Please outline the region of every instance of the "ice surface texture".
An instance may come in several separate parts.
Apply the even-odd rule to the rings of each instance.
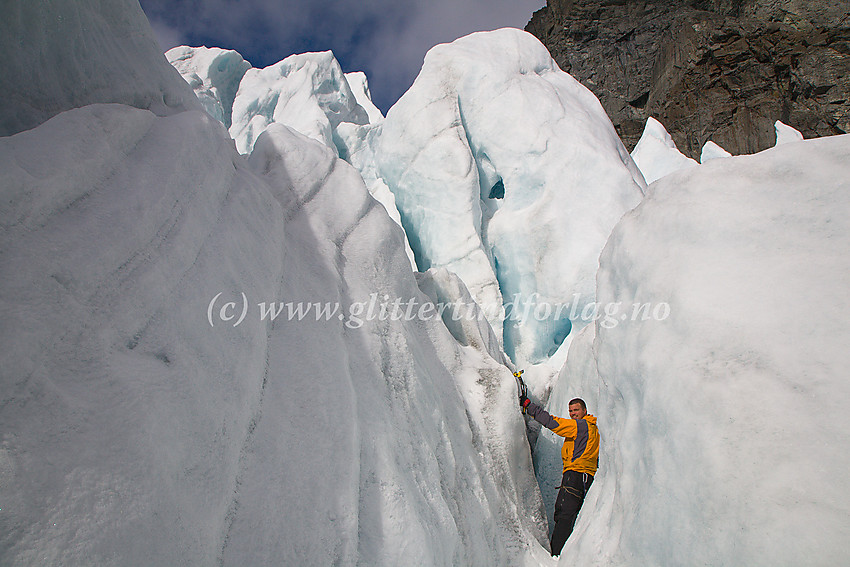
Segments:
[[[645,200],[616,227],[601,257],[598,292],[601,303],[669,303],[669,317],[663,320],[625,320],[606,329],[599,321],[572,342],[567,367],[552,395],[550,410],[564,412],[571,393],[582,392],[599,420],[603,439],[600,469],[565,555],[584,565],[658,565],[688,563],[715,565],[845,564],[850,557],[845,543],[850,535],[850,420],[846,405],[850,396],[848,336],[850,267],[850,135],[783,145],[754,155],[723,159],[669,175],[652,185]]]
[[[34,127],[62,111],[98,102],[116,102],[150,110],[162,116],[189,109],[201,108],[198,101],[164,58],[148,22],[138,3],[103,0],[76,0],[72,2],[12,1],[3,3],[0,25],[0,49],[6,54],[0,73],[0,88],[4,94],[4,102],[0,107],[0,135],[6,136]]]
[[[231,124],[232,107],[240,83],[244,75],[251,66],[237,51],[216,48],[179,46],[166,51],[166,58],[180,73],[193,89],[204,108],[209,114],[229,128]]]
[[[331,148],[336,148],[334,141],[334,131],[340,122],[367,124],[369,120],[366,110],[358,104],[338,63],[331,51],[294,55],[263,69],[249,69],[242,78],[233,107],[231,133],[240,152],[249,153],[259,135],[272,123],[284,124],[309,137],[315,139]]]
[[[261,320],[255,305],[260,301],[333,302],[345,307],[374,293],[424,302],[404,253],[402,231],[368,193],[358,173],[326,148],[278,124],[260,139],[248,164],[235,151],[222,126],[199,111],[164,118],[122,105],[96,105],[62,113],[37,128],[0,141],[4,202],[0,248],[3,359],[2,364],[2,556],[11,563],[92,564],[267,564],[281,562],[399,565],[412,555],[424,565],[463,564],[510,565],[543,535],[541,507],[510,373],[481,347],[460,347],[440,320],[370,320],[355,328],[339,320]],[[220,292],[241,306],[244,292],[250,311],[239,327],[217,317],[214,328],[207,320],[209,301]]]
[[[199,109],[164,117],[124,104],[97,104],[62,112],[34,128],[0,140],[0,312],[0,488],[0,556],[3,564],[242,565],[282,564],[397,565],[515,565],[544,548],[543,514],[510,372],[480,347],[459,345],[439,318],[406,320],[374,317],[355,327],[340,319],[261,319],[258,302],[338,302],[343,310],[374,295],[428,302],[411,272],[400,229],[367,191],[358,172],[326,147],[277,123],[257,139],[250,159],[238,154],[225,128]],[[110,21],[82,11],[88,34],[119,41]],[[134,77],[113,85],[116,100],[135,88]],[[230,316],[245,300],[250,311],[238,326]],[[108,65],[114,54],[104,51],[92,66]],[[139,7],[129,1],[114,7],[120,14]],[[165,90],[184,83],[175,72]]]
[[[379,174],[393,192],[420,271],[442,266],[458,274],[481,306],[510,356],[519,364],[543,361],[555,351],[572,326],[584,323],[554,314],[557,307],[577,302],[579,309],[593,301],[598,256],[610,231],[621,215],[639,202],[644,181],[593,94],[557,67],[544,47],[532,35],[512,28],[476,34],[430,49],[416,82],[388,112],[375,151]],[[522,301],[534,303],[529,315],[524,313]],[[505,304],[515,304],[513,311],[505,313]]]

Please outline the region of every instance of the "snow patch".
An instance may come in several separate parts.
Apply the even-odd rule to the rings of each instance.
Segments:
[[[774,123],[776,138],[775,147],[787,143],[792,143],[804,140],[802,133],[792,127],[785,124],[778,120]]]
[[[672,138],[661,123],[650,116],[647,121],[641,138],[631,153],[631,157],[642,173],[647,183],[651,183],[662,177],[680,169],[684,169],[698,165],[696,161],[687,157],[678,150]]]
[[[703,164],[710,160],[730,157],[732,154],[727,151],[717,144],[712,141],[707,141],[702,148],[700,159],[700,163]]]

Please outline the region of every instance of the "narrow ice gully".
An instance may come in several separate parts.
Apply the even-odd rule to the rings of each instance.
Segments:
[[[648,188],[592,95],[558,69],[534,38],[515,29],[476,35],[431,50],[415,85],[384,118],[370,106],[363,78],[344,74],[330,53],[301,55],[258,71],[233,52],[184,48],[168,54],[186,82],[156,54],[148,23],[134,2],[105,6],[94,0],[62,15],[90,36],[46,36],[39,1],[20,6],[24,30],[7,21],[1,37],[25,36],[37,44],[39,57],[63,65],[69,44],[103,75],[82,68],[74,85],[61,82],[72,74],[14,75],[19,90],[57,103],[53,117],[30,112],[27,125],[5,119],[0,154],[3,201],[0,240],[2,371],[0,407],[0,557],[4,564],[140,564],[547,565],[545,506],[551,505],[559,473],[556,441],[542,432],[535,449],[539,489],[503,348],[528,367],[534,394],[563,416],[568,399],[581,394],[599,418],[604,440],[600,472],[561,562],[597,565],[760,564],[847,562],[848,508],[847,362],[848,137],[789,143],[759,155],[724,158],[662,176]],[[239,326],[207,323],[208,301],[218,293],[231,300],[356,303],[376,294],[420,302],[477,301],[487,315],[486,320],[374,319],[357,328],[327,320],[263,321],[253,309]],[[549,305],[579,300],[604,304],[668,304],[664,320],[579,321],[512,319],[503,309],[516,289]]]

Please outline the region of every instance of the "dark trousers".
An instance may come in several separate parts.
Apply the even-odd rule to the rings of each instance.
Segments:
[[[577,517],[587,492],[593,481],[594,476],[574,471],[565,471],[555,505],[554,516],[555,526],[550,540],[552,556],[559,555],[566,541],[572,532]]]

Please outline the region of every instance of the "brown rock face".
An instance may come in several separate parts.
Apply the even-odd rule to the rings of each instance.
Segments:
[[[850,132],[850,2],[791,0],[696,0],[677,2],[660,2],[636,0],[549,0],[548,5],[535,13],[525,29],[543,41],[558,64],[596,94],[630,151],[640,138],[647,117],[654,116],[668,129],[681,152],[698,159],[703,144],[710,139],[734,154],[753,153],[775,144],[773,124],[777,119],[801,131],[806,138]]]

